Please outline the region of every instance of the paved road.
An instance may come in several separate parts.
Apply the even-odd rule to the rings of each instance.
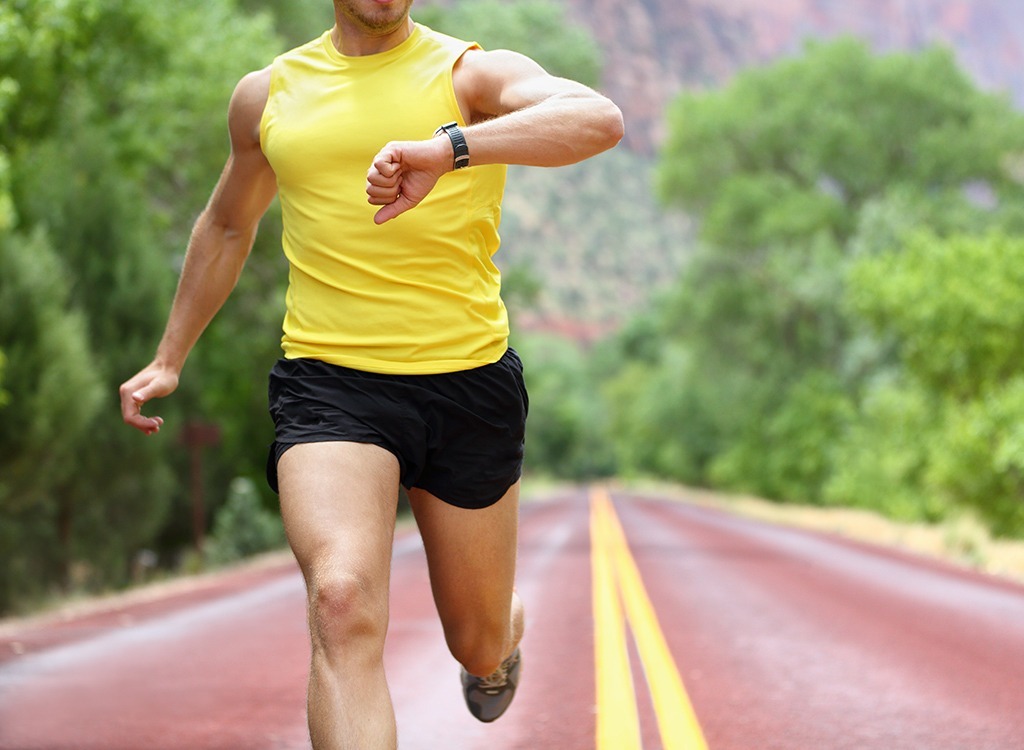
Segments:
[[[874,547],[739,519],[719,512],[656,498],[581,489],[523,507],[519,589],[529,609],[522,689],[509,713],[494,725],[478,725],[462,706],[456,669],[447,654],[429,596],[421,548],[414,534],[400,534],[396,544],[391,630],[386,657],[404,750],[500,748],[539,750],[629,750],[639,748],[738,750],[1019,750],[1024,747],[1024,588]],[[198,581],[184,590],[77,616],[0,627],[0,747],[4,750],[248,750],[308,748],[304,724],[304,685],[308,657],[302,583],[292,563],[280,563]]]

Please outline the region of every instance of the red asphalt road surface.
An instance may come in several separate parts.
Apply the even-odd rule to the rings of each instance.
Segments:
[[[687,504],[613,490],[614,505],[710,750],[1021,750],[1024,746],[1024,587],[922,559],[833,537],[758,523]],[[294,565],[287,562],[200,579],[183,592],[147,597],[85,614],[0,625],[0,747],[4,750],[279,750],[309,747],[303,714],[308,655],[302,582]],[[588,493],[583,488],[523,506],[518,588],[529,610],[522,685],[510,712],[492,726],[476,723],[462,704],[457,667],[448,655],[431,601],[423,554],[415,532],[398,533],[393,574],[392,617],[386,659],[403,750],[592,750],[595,746],[595,667]],[[634,664],[644,748],[661,747],[651,700]]]

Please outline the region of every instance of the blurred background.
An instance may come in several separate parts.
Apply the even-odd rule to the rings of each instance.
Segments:
[[[1010,0],[644,0],[416,0],[413,18],[445,32],[528,53],[556,74],[579,79],[609,94],[625,111],[628,136],[620,148],[582,165],[556,170],[510,169],[499,260],[531,394],[527,479],[576,481],[647,478],[801,504],[865,508],[902,520],[940,523],[966,518],[994,537],[1024,537],[1024,59],[1024,6]],[[192,223],[204,204],[227,154],[226,105],[237,79],[332,25],[329,0],[208,0],[158,4],[143,0],[6,0],[0,7],[0,616],[28,612],[63,596],[102,591],[227,562],[284,544],[274,497],[262,478],[272,431],[265,404],[266,374],[278,355],[286,272],[276,203],[268,213],[239,287],[191,356],[178,393],[158,406],[168,425],[148,440],[121,424],[116,387],[150,360],[163,328]]]

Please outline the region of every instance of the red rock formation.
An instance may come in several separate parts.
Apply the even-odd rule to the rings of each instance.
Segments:
[[[605,52],[604,88],[624,109],[628,125],[627,146],[641,152],[653,154],[664,135],[663,111],[667,102],[682,89],[697,89],[721,85],[741,69],[798,53],[807,39],[826,39],[846,34],[862,37],[879,51],[912,50],[936,43],[952,46],[965,70],[984,88],[1005,91],[1024,104],[1024,3],[1014,0],[758,0],[564,0],[572,19],[591,30]]]

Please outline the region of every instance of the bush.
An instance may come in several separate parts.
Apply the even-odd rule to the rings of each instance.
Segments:
[[[965,405],[952,407],[945,428],[936,441],[933,461],[928,473],[929,483],[940,493],[959,506],[976,509],[997,535],[1024,536],[1024,377],[1018,377],[1005,386],[993,389],[982,397]]]
[[[876,509],[893,518],[906,521],[937,521],[947,514],[948,504],[927,487],[925,479],[931,458],[931,443],[942,423],[939,407],[935,399],[922,388],[899,382],[881,381],[869,388],[859,407],[858,413],[840,439],[833,453],[833,473],[824,486],[825,504]]]
[[[217,513],[214,521],[212,537],[209,541],[207,552],[210,563],[216,565],[227,564],[263,552],[279,548],[285,544],[283,525],[279,515],[268,510],[261,505],[259,494],[253,481],[245,477],[238,477],[231,482],[226,502]]]
[[[783,501],[821,504],[823,497],[823,488],[833,469],[833,454],[835,443],[852,416],[849,397],[844,393],[841,383],[830,373],[823,371],[811,371],[791,387],[781,405],[767,414],[764,420],[754,420],[747,434],[716,459],[711,468],[712,478],[720,485],[742,491],[753,492]]]

